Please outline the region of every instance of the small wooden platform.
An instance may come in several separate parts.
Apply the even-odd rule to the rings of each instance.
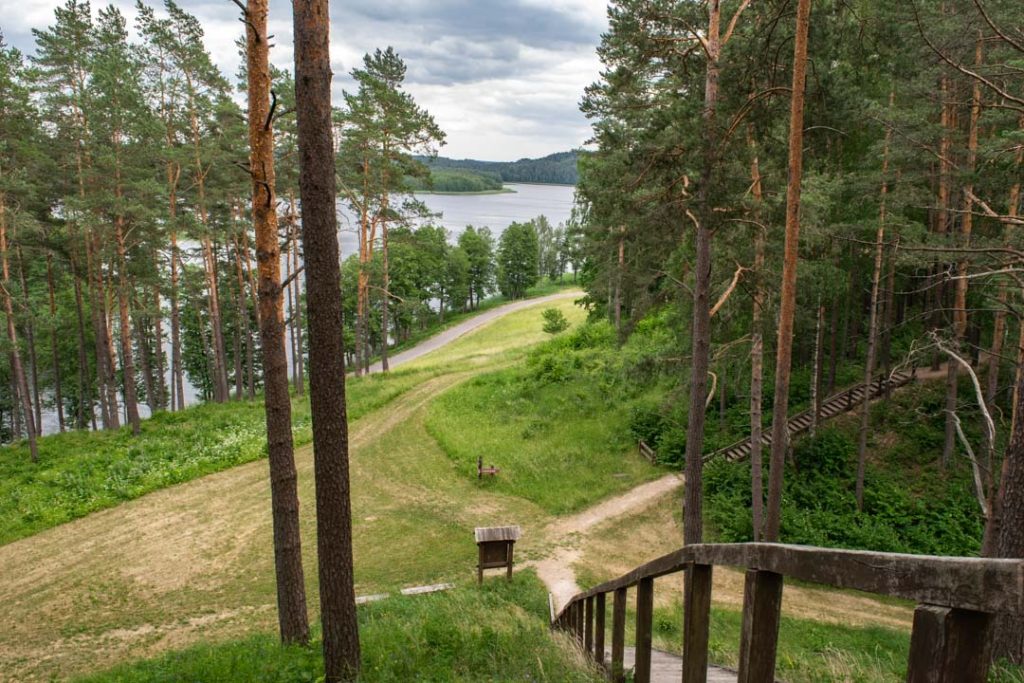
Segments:
[[[682,676],[682,658],[675,654],[653,649],[651,661],[651,683],[679,683]],[[709,666],[707,679],[707,683],[737,683],[737,672],[716,667]],[[624,667],[628,670],[634,667],[635,657],[635,648],[627,646],[624,650]],[[606,660],[610,660],[611,653],[609,649]]]

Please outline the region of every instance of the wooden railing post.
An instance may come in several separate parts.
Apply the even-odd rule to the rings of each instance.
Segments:
[[[738,683],[773,683],[781,608],[783,583],[783,575],[772,572],[752,569],[746,572],[740,649]]]
[[[709,632],[712,583],[712,565],[690,565],[685,573],[684,598],[683,683],[706,683],[707,677]]]
[[[625,680],[623,663],[624,655],[626,608],[627,588],[620,588],[615,590],[613,598],[612,641],[611,666],[612,682],[621,683]]]
[[[654,579],[649,577],[641,579],[637,585],[636,596],[636,638],[634,683],[650,683],[651,673],[653,611]]]
[[[606,606],[604,593],[598,593],[596,597],[595,611],[596,617],[594,645],[594,658],[596,663],[600,666],[604,667],[605,655],[605,628]]]
[[[594,619],[594,596],[586,598],[585,604],[584,647],[584,651],[590,656],[593,651]]]
[[[984,683],[987,679],[990,660],[989,642],[991,615],[981,612],[928,605],[918,605],[914,614],[907,678],[907,683]]]
[[[575,636],[578,646],[582,648],[584,635],[584,605],[581,601],[574,603],[574,630]]]

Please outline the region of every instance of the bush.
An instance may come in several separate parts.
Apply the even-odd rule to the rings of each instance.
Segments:
[[[544,319],[543,330],[545,333],[555,335],[567,329],[570,325],[564,314],[558,308],[548,308],[543,311],[542,315]]]
[[[851,436],[838,429],[822,429],[816,437],[798,441],[793,452],[797,468],[787,467],[783,495],[781,540],[789,543],[895,552],[962,556],[978,554],[982,530],[981,521],[967,482],[957,478],[946,480],[931,472],[910,472],[869,464],[865,485],[864,510],[857,511],[855,498],[856,448]],[[705,468],[706,518],[721,542],[739,542],[752,540],[750,464],[712,461]]]

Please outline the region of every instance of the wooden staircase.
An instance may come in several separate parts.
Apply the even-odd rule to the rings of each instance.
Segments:
[[[889,375],[881,374],[868,385],[860,383],[831,396],[822,402],[819,423],[857,408],[863,400],[865,392],[869,392],[869,400],[877,398],[892,390],[897,389],[915,380],[916,368],[910,371],[898,371]],[[704,462],[720,457],[730,462],[738,462],[748,458],[751,450],[751,441],[749,437],[704,456]],[[813,408],[797,414],[787,422],[790,438],[809,430],[813,421]],[[760,441],[766,449],[770,448],[772,439],[770,431],[765,431]]]

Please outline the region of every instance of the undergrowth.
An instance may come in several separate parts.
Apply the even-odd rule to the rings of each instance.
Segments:
[[[361,682],[452,681],[516,681],[549,681],[553,683],[595,683],[603,679],[572,652],[551,637],[547,623],[548,604],[545,589],[532,571],[518,572],[510,583],[499,579],[438,594],[394,598],[358,607],[362,663]],[[149,660],[127,664],[100,674],[80,679],[80,683],[157,683],[184,681],[199,683],[231,682],[288,683],[313,683],[324,680],[319,633],[315,633],[309,647],[280,645],[274,634],[263,634],[236,641],[200,645]]]

